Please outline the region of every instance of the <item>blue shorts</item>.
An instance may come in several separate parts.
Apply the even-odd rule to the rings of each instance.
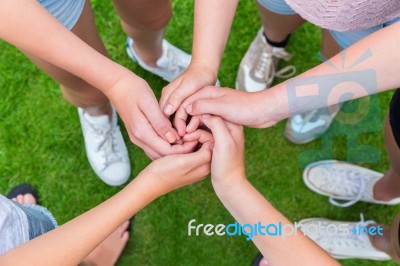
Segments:
[[[27,217],[29,228],[29,236],[30,240],[31,240],[43,234],[56,228],[57,227],[57,223],[55,219],[51,213],[47,209],[43,207],[38,205],[24,204],[19,204],[15,202],[11,202],[18,206],[25,214]]]
[[[342,49],[345,49],[356,42],[379,30],[396,22],[400,21],[400,17],[395,19],[387,22],[364,30],[344,32],[340,32],[332,30],[328,30],[332,36]],[[283,0],[258,0],[259,4],[268,10],[275,13],[285,15],[292,15],[297,13]]]
[[[70,30],[72,29],[80,17],[84,7],[85,0],[38,0],[40,4],[44,7],[61,23]]]
[[[37,205],[23,204],[19,204],[1,195],[0,196],[0,255],[1,255],[27,242],[32,239],[52,230],[57,227],[57,223],[51,213],[45,208]]]

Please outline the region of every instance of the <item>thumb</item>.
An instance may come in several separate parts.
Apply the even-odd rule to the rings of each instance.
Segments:
[[[167,98],[165,106],[163,110],[166,115],[170,115],[174,113],[179,107],[186,98],[190,96],[199,89],[199,85],[192,81],[188,83],[187,79],[183,79],[176,88],[176,89],[171,92]]]

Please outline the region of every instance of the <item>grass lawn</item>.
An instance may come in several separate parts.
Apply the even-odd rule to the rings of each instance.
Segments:
[[[0,46],[0,83],[2,90],[0,105],[0,192],[4,194],[14,186],[22,182],[32,183],[40,192],[42,204],[52,211],[60,224],[64,223],[110,197],[120,189],[107,186],[92,171],[86,158],[76,109],[64,101],[56,83],[39,70],[14,48],[1,41]],[[341,220],[358,221],[360,212],[367,218],[388,224],[400,208],[360,203],[344,209],[330,205],[327,198],[317,195],[305,187],[302,180],[302,169],[308,163],[322,159],[332,159],[359,161],[363,165],[382,172],[388,169],[389,161],[383,145],[382,122],[387,110],[392,92],[372,96],[367,113],[358,123],[351,125],[335,122],[328,133],[320,140],[301,146],[290,144],[283,136],[285,121],[269,129],[246,129],[246,166],[249,180],[280,210],[292,221],[318,216]],[[249,265],[258,250],[243,237],[187,236],[187,223],[195,218],[198,223],[227,224],[235,221],[224,208],[214,193],[209,180],[166,195],[157,200],[137,215],[133,228],[133,234],[118,265]],[[260,26],[257,10],[254,1],[241,1],[222,63],[219,78],[224,87],[234,87],[237,69],[241,59]],[[118,19],[110,1],[92,1],[100,34],[112,58],[147,80],[158,97],[166,83],[132,63],[125,53],[124,43],[126,37],[121,28]],[[288,49],[294,56],[290,63],[296,66],[300,73],[319,63],[317,55],[320,43],[320,30],[308,23],[293,34]],[[174,14],[166,33],[166,38],[172,43],[186,51],[191,51],[193,1],[174,0]],[[142,150],[132,144],[128,144],[132,165],[132,179],[150,162]],[[343,265],[396,265],[392,263],[347,260]],[[344,105],[344,112],[351,113],[364,106],[358,100]],[[124,136],[128,143],[128,138],[124,129]]]

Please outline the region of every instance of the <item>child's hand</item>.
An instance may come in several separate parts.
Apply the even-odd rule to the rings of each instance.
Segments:
[[[185,121],[189,115],[194,116],[205,114],[209,114],[221,117],[225,120],[233,123],[256,128],[264,128],[272,126],[282,119],[277,116],[276,110],[281,111],[281,106],[277,106],[278,102],[274,93],[270,92],[267,98],[264,92],[249,93],[227,88],[216,88],[212,86],[207,86],[188,97],[181,105],[176,112],[175,119],[178,118],[183,121]],[[175,128],[177,125],[177,121],[174,122]]]
[[[143,80],[132,75],[127,75],[127,78],[121,80],[111,89],[107,92],[107,96],[110,98],[124,122],[130,138],[132,142],[142,148],[151,159],[157,159],[166,155],[179,154],[183,154],[191,152],[197,143],[195,142],[189,142],[172,145],[175,142],[180,139],[177,134],[171,123],[163,114],[159,107],[156,97],[147,83]]]
[[[203,139],[209,139],[209,137],[204,137],[199,135],[198,140],[203,146],[197,151],[192,153],[171,155],[164,157],[152,162],[148,167],[143,170],[142,174],[151,176],[153,182],[155,190],[157,197],[179,188],[204,179],[210,172],[211,148],[210,146],[212,142],[202,143]]]
[[[161,97],[160,102],[160,107],[164,114],[168,116],[172,115],[180,106],[183,101],[187,98],[192,95],[199,90],[206,86],[215,85],[217,77],[215,73],[207,68],[207,67],[192,63],[187,70],[165,87],[163,88]],[[185,132],[186,120],[182,121],[179,117],[175,115],[174,121],[174,125],[180,136],[184,136]]]
[[[212,151],[211,173],[212,183],[217,194],[221,195],[231,187],[237,184],[247,177],[245,176],[244,157],[244,135],[242,126],[237,125],[223,120],[219,117],[204,115],[201,118],[203,123],[211,130],[215,142],[212,147]]]

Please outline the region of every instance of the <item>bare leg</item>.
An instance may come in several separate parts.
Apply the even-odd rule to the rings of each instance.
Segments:
[[[392,222],[391,226],[380,225],[383,229],[383,235],[379,235],[379,234],[374,237],[369,236],[370,240],[372,244],[376,249],[384,252],[390,255],[395,262],[400,263],[400,250],[399,241],[400,213],[396,215],[396,216]]]
[[[394,251],[391,245],[391,240],[390,229],[388,226],[384,225],[380,225],[383,229],[383,236],[378,235],[374,236],[369,236],[371,243],[377,250],[382,251],[386,253],[392,257],[394,256]],[[377,226],[375,223],[374,225],[370,225],[373,226]]]
[[[258,3],[257,3],[262,23],[264,28],[264,32],[270,41],[279,42],[284,41],[287,37],[290,34],[294,31],[306,21],[300,16],[296,14],[292,15],[283,15],[274,13],[266,9]]]
[[[259,11],[264,30],[265,35],[271,40],[275,42],[280,42],[286,39],[287,36],[293,32],[306,21],[300,16],[296,14],[294,15],[283,15],[274,13],[266,9],[261,5],[257,3],[259,8]],[[340,47],[331,35],[328,30],[322,29],[322,40],[321,51],[322,55],[326,58],[330,58],[337,54],[341,51]]]
[[[82,264],[86,266],[114,266],[117,262],[123,251],[126,245],[129,238],[129,233],[127,229],[129,225],[129,220],[116,229],[113,233],[109,236],[90,253],[84,260]]]
[[[156,65],[156,61],[162,56],[162,41],[165,29],[172,15],[172,6],[170,0],[113,0],[114,5],[121,19],[121,23],[124,30],[127,34],[134,39],[134,43],[133,47],[139,56],[147,65],[155,67]]]
[[[388,171],[385,173],[384,177],[377,182],[374,187],[374,198],[379,200],[388,201],[395,198],[400,197],[400,150],[393,136],[392,130],[389,121],[388,116],[385,120],[384,138],[386,149],[388,153],[390,160],[391,164]]]
[[[322,29],[322,35],[321,52],[323,56],[327,59],[328,59],[334,56],[340,52],[341,50],[340,46],[337,43],[329,32],[328,30]]]
[[[94,115],[111,114],[111,106],[109,100],[101,91],[79,78],[71,74],[28,53],[25,53],[28,57],[53,78],[61,84],[61,89],[66,100],[75,106],[85,108],[89,114]],[[79,20],[72,30],[72,32],[102,54],[107,56],[106,50],[97,32],[94,21],[93,15],[89,1],[86,1],[85,7]]]

